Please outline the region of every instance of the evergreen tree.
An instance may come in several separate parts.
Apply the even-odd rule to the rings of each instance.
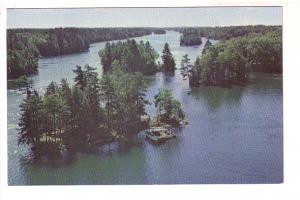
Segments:
[[[88,134],[89,142],[90,144],[94,144],[98,138],[99,139],[101,137],[97,132],[102,121],[102,111],[100,107],[100,80],[98,79],[98,75],[95,71],[95,68],[91,68],[90,66],[85,66],[86,70],[86,73],[85,71],[87,81],[87,85],[84,91],[85,91],[85,97],[83,102],[84,108],[86,112],[86,120],[85,118],[86,125],[88,129],[89,135]]]
[[[187,77],[189,78],[190,74],[191,68],[192,67],[190,63],[190,59],[186,53],[183,57],[183,59],[181,61],[181,73],[184,79]]]
[[[169,72],[173,72],[175,69],[175,61],[169,47],[169,44],[167,43],[165,43],[164,48],[162,53],[163,55],[162,54],[163,67],[165,71]]]
[[[132,73],[136,72],[140,72],[144,74],[154,74],[157,70],[157,66],[156,62],[158,55],[148,42],[144,43],[142,40],[139,44],[134,40],[128,40],[125,42],[119,42],[106,45],[104,49],[99,52],[99,56],[101,57],[101,63],[103,67],[104,72],[115,70],[113,68],[113,62],[117,61],[121,65],[124,72],[128,72]]]
[[[160,122],[168,123],[174,125],[179,125],[180,121],[182,121],[185,117],[184,113],[181,108],[181,104],[178,100],[174,99],[170,90],[166,90],[160,89],[158,95],[157,93],[154,97],[154,102],[155,106],[158,110],[158,115],[157,117]]]
[[[104,74],[101,80],[100,90],[101,92],[100,94],[102,98],[105,103],[105,123],[111,133],[113,126],[113,108],[112,101],[114,97],[114,85],[113,78],[111,74]]]
[[[43,114],[42,110],[43,106],[42,103],[42,99],[39,95],[35,90],[33,92],[29,90],[27,90],[27,95],[23,102],[20,106],[21,112],[22,112],[19,124],[20,128],[19,132],[18,133],[18,143],[21,144],[29,144],[33,147],[35,147],[40,144],[40,141],[41,135],[43,131],[43,121],[42,123],[43,118]]]
[[[202,54],[205,54],[208,49],[212,46],[212,44],[208,38],[203,49]]]
[[[74,79],[75,85],[79,87],[82,91],[85,88],[86,84],[86,77],[83,70],[82,70],[81,66],[76,66],[76,69],[72,71],[76,74],[76,75]]]
[[[200,83],[200,77],[202,77],[202,69],[201,62],[199,57],[197,57],[195,62],[191,69],[190,68],[189,83],[192,86],[198,86]]]

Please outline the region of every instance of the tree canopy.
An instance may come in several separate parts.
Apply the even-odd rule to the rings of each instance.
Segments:
[[[183,46],[190,46],[201,45],[202,43],[202,38],[201,40],[202,35],[197,33],[197,32],[191,30],[187,30],[183,32],[180,38],[180,45]]]
[[[178,100],[174,99],[174,98],[170,90],[160,89],[157,95],[155,95],[154,100],[155,107],[157,108],[157,112],[158,116],[157,117],[160,122],[171,124],[173,125],[177,125],[184,119],[185,115],[181,107],[181,103]]]
[[[106,43],[105,48],[98,53],[101,59],[101,63],[103,67],[104,72],[111,70],[113,70],[113,62],[116,62],[120,64],[123,71],[128,72],[140,72],[144,74],[154,74],[158,70],[158,66],[156,62],[158,55],[149,42],[145,42],[141,41],[138,43],[134,40],[128,40],[124,42],[112,43]]]
[[[147,115],[145,107],[151,103],[146,99],[147,85],[143,76],[141,73],[123,73],[121,64],[114,62],[114,70],[104,74],[101,80],[99,79],[95,69],[87,65],[83,67],[77,66],[74,70],[75,75],[74,80],[75,84],[71,87],[65,79],[61,80],[60,85],[52,81],[47,87],[44,95],[39,95],[37,91],[28,89],[26,98],[20,106],[21,110],[20,127],[18,134],[18,140],[19,144],[29,144],[32,148],[38,152],[49,153],[56,153],[67,150],[73,151],[93,147],[112,142],[113,140],[126,141],[132,141],[137,133],[144,129],[148,128],[149,122],[142,121],[142,116]],[[156,101],[155,105],[162,109],[166,109],[170,119],[176,119],[182,116],[182,111],[180,107],[180,103],[173,98],[169,90],[166,98],[159,98],[162,96],[161,92],[155,97]]]
[[[160,30],[156,28],[56,28],[52,29],[7,29],[7,72],[8,78],[17,78],[23,75],[29,76],[38,72],[38,56],[47,57],[84,51],[88,50],[91,43],[122,39],[126,39],[132,37],[136,37],[150,34],[154,31]]]
[[[251,35],[243,37],[235,38],[225,41],[205,49],[205,51],[200,58],[197,59],[190,71],[190,84],[193,85],[205,84],[212,85],[224,85],[245,83],[248,79],[249,72],[252,70],[275,73],[282,73],[282,40],[281,35],[273,32],[262,35]]]
[[[174,71],[176,68],[176,64],[174,58],[172,54],[168,43],[165,43],[161,58],[162,58],[163,63],[162,66],[164,71],[169,72],[174,72]]]
[[[183,33],[183,36],[191,34],[194,37],[204,37],[217,40],[226,40],[237,37],[252,35],[254,34],[261,35],[265,34],[269,32],[275,32],[279,34],[283,33],[282,32],[282,26],[276,26],[256,25],[250,25],[246,26],[235,26],[213,27],[187,27],[173,28],[173,30]]]

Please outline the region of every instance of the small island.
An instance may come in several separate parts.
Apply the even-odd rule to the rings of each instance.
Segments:
[[[166,34],[166,31],[162,29],[156,29],[158,30],[154,30],[153,33],[156,34]]]
[[[201,45],[202,43],[201,35],[197,34],[198,33],[188,32],[184,32],[180,38],[180,46],[192,46]]]

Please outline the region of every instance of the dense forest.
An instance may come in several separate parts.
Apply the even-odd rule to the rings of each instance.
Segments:
[[[99,51],[99,55],[101,59],[101,63],[103,67],[103,71],[105,72],[110,70],[114,67],[113,62],[118,62],[122,67],[124,71],[129,72],[140,72],[146,74],[153,74],[158,70],[158,66],[156,61],[159,55],[153,48],[148,41],[145,44],[142,40],[138,43],[134,40],[128,40],[124,42],[112,43],[106,43],[105,48]]]
[[[150,102],[145,98],[147,89],[146,83],[142,74],[138,73],[123,73],[121,65],[116,65],[113,70],[105,74],[100,80],[94,68],[87,65],[83,68],[79,66],[74,70],[75,76],[74,80],[75,84],[71,87],[65,79],[61,80],[60,85],[52,81],[48,86],[44,95],[42,96],[35,90],[27,90],[27,95],[20,107],[22,113],[19,124],[20,128],[18,141],[20,145],[24,143],[31,145],[32,149],[39,153],[58,153],[65,150],[75,151],[79,149],[84,149],[109,143],[115,140],[126,142],[131,141],[137,133],[149,126],[149,121],[144,121],[142,117],[146,115],[145,108]],[[174,99],[170,91],[166,90],[160,90],[156,96],[154,102],[159,112],[157,117],[162,121],[169,122],[174,126],[174,122],[177,122],[184,117],[180,102]],[[164,116],[159,114],[164,112]]]
[[[201,39],[202,35],[195,31],[183,31],[181,36],[180,39],[180,45],[183,46],[191,46],[200,45],[202,44],[202,40]]]
[[[193,35],[195,39],[198,38],[204,37],[217,40],[226,40],[237,37],[251,35],[256,34],[261,35],[265,34],[269,32],[275,32],[279,34],[283,33],[282,32],[282,26],[275,26],[255,25],[251,25],[247,26],[235,26],[213,27],[182,27],[169,29],[172,30],[178,31],[183,34],[183,40],[187,40],[185,38],[186,35],[189,39]]]
[[[8,79],[18,78],[24,75],[26,76],[35,74],[38,70],[38,57],[44,57],[55,56],[59,55],[89,50],[88,49],[91,43],[121,39],[126,39],[131,37],[135,37],[152,34],[153,32],[156,34],[163,34],[166,32],[161,28],[56,28],[52,29],[7,29],[7,73]],[[197,45],[202,44],[201,37],[205,37],[220,40],[226,40],[231,38],[256,34],[261,35],[270,32],[281,34],[282,28],[281,26],[270,26],[256,25],[254,26],[241,26],[219,27],[171,28],[170,30],[181,31],[182,35],[180,42],[181,45]],[[148,71],[154,71],[153,69]]]
[[[38,72],[38,57],[46,57],[78,52],[88,50],[89,46],[91,43],[129,38],[152,34],[152,32],[161,31],[160,29],[156,28],[56,28],[52,29],[7,29],[7,73],[8,79],[17,78],[23,75],[32,75]]]
[[[162,52],[162,56],[161,57],[163,62],[162,67],[162,68],[165,72],[169,72],[173,73],[176,68],[176,65],[175,60],[171,51],[168,43],[165,43],[164,48]]]
[[[139,43],[134,40],[128,40],[124,42],[110,43],[106,43],[105,48],[99,51],[99,55],[101,59],[101,63],[103,67],[104,72],[112,70],[115,65],[112,63],[116,62],[122,66],[123,71],[128,72],[140,72],[148,75],[153,74],[158,71],[174,72],[175,68],[175,61],[172,54],[168,43],[165,44],[161,57],[163,62],[162,64],[156,62],[159,56],[159,55],[154,49],[149,42],[140,41]]]
[[[208,40],[201,56],[196,59],[195,63],[192,66],[187,54],[183,57],[181,71],[184,77],[188,76],[190,84],[194,86],[202,84],[209,85],[223,85],[242,84],[248,81],[249,76],[249,72],[253,70],[272,73],[282,73],[282,35],[276,32],[268,32],[268,33],[260,35],[255,34],[242,37],[235,38],[221,42],[215,45],[211,45],[210,41]]]

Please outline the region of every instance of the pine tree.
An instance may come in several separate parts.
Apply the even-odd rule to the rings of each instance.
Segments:
[[[183,59],[181,61],[181,73],[184,79],[187,77],[189,78],[190,74],[190,71],[192,67],[190,63],[190,59],[186,53],[183,57]]]
[[[23,143],[32,145],[32,147],[34,147],[39,144],[40,144],[40,140],[43,129],[42,128],[43,123],[42,121],[43,117],[42,108],[43,104],[42,103],[42,99],[39,95],[35,90],[33,92],[29,90],[27,90],[27,94],[26,98],[20,106],[21,112],[22,112],[19,124],[20,128],[19,132],[18,133],[18,142],[19,144],[23,144]]]
[[[164,48],[162,54],[163,52],[162,58],[164,70],[168,72],[173,72],[175,69],[175,61],[169,47],[169,44],[167,43],[165,43]]]
[[[76,75],[74,79],[75,85],[79,87],[82,91],[86,85],[86,77],[83,70],[82,70],[81,66],[76,66],[76,69],[72,71],[76,74]]]
[[[212,46],[212,44],[208,38],[203,49],[202,54],[205,54],[208,49]]]
[[[154,97],[154,102],[155,106],[158,110],[158,115],[157,117],[160,122],[168,123],[172,125],[179,125],[180,121],[184,119],[185,116],[183,111],[181,107],[181,103],[178,100],[174,99],[174,98],[170,90],[168,90],[160,89],[158,95],[157,93]]]
[[[113,78],[111,74],[104,74],[102,77],[100,85],[100,91],[101,91],[100,95],[102,99],[105,103],[105,122],[110,132],[112,131],[113,123],[113,109],[112,100],[114,97],[114,87]]]

